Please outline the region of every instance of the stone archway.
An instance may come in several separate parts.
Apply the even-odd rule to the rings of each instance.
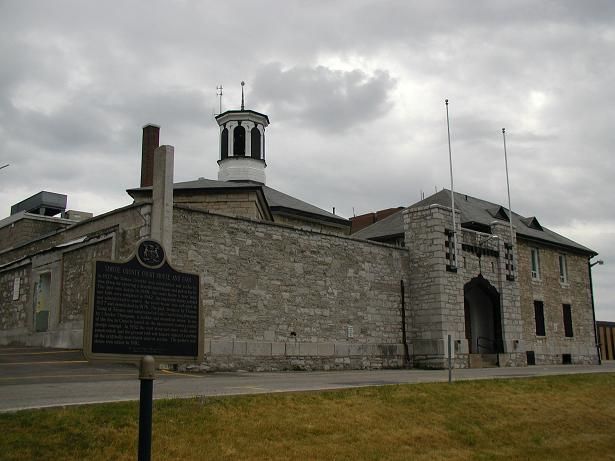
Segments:
[[[500,296],[497,290],[480,274],[464,285],[464,307],[466,336],[471,354],[494,354],[502,351],[502,335],[500,305]]]

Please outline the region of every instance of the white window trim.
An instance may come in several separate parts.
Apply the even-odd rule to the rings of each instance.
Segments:
[[[559,254],[558,258],[559,268],[559,279],[561,284],[564,285],[568,285],[569,281],[567,262],[567,258],[566,254]],[[563,261],[563,266],[562,264]]]
[[[531,249],[530,260],[531,274],[532,280],[537,280],[537,281],[541,280],[540,261],[540,254],[538,248],[532,247]],[[535,271],[534,269],[534,253],[536,256],[536,260]]]

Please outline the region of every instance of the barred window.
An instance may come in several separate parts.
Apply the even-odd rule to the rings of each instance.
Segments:
[[[546,334],[545,328],[544,311],[544,305],[542,301],[538,301],[534,300],[535,324],[535,330],[537,336],[545,336]]]
[[[573,337],[573,329],[572,320],[571,305],[569,304],[563,304],[563,315],[564,327],[565,337]]]

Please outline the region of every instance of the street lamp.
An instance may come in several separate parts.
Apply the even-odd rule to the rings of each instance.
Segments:
[[[598,364],[600,365],[602,364],[600,343],[598,339],[598,333],[595,314],[594,295],[593,290],[592,271],[592,267],[596,265],[604,265],[604,260],[598,260],[592,263],[590,259],[588,261],[588,267],[590,286],[591,301],[592,311],[594,326],[594,331],[596,348],[598,355]]]

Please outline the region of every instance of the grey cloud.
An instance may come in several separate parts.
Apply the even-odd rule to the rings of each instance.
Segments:
[[[390,93],[396,83],[386,70],[378,70],[371,76],[358,69],[347,71],[332,70],[324,66],[308,67],[294,67],[284,70],[279,62],[261,67],[257,72],[254,81],[257,103],[265,104],[278,120],[303,121],[324,132],[340,133],[383,116],[391,106]]]

